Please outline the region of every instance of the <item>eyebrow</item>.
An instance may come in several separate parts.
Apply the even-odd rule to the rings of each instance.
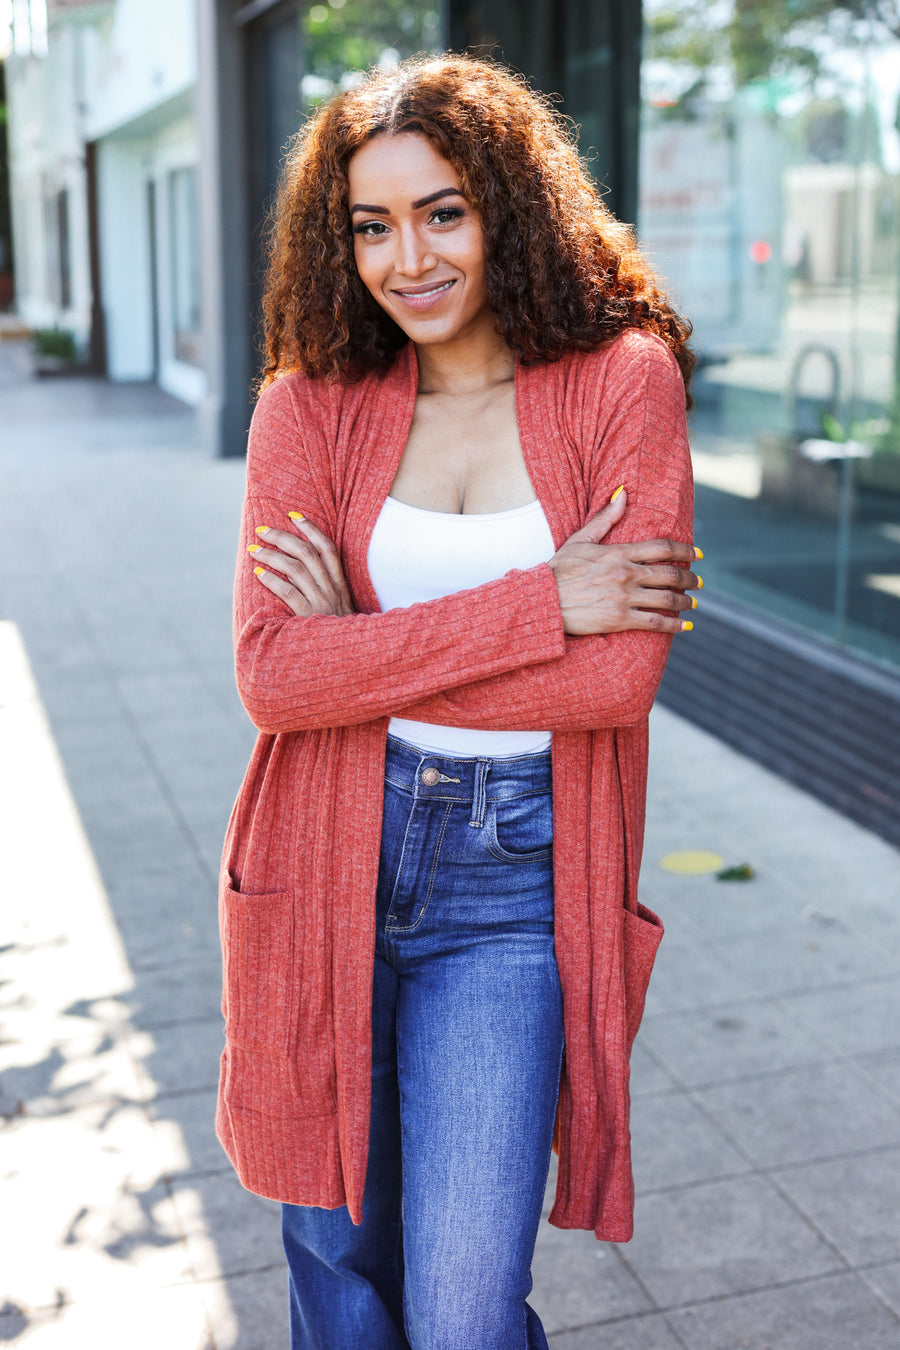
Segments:
[[[417,210],[436,201],[449,196],[465,196],[460,189],[452,188],[444,188],[412,202],[412,209]],[[389,215],[390,213],[387,207],[377,205],[355,204],[350,209],[351,215],[356,212],[360,212]]]

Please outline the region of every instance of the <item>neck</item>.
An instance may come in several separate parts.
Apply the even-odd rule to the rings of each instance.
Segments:
[[[498,334],[493,331],[450,342],[432,345],[426,344],[416,345],[418,368],[418,390],[419,394],[446,393],[457,395],[474,394],[513,378],[515,370],[515,355]]]

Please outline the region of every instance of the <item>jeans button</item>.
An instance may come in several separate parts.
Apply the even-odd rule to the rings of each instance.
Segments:
[[[425,785],[430,786],[437,784],[440,780],[441,775],[437,769],[430,767],[421,772],[422,781]]]

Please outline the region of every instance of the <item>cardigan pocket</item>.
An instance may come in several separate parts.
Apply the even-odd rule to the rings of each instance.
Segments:
[[[258,895],[241,893],[226,883],[222,892],[222,913],[225,995],[225,1032],[228,1049],[225,1097],[230,1104],[279,1113],[288,1109],[288,1100],[294,1095],[290,1056],[294,1035],[294,933],[293,896],[287,892]]]
[[[661,921],[654,913],[639,903],[636,912],[624,908],[624,990],[627,1051],[629,1055],[642,1019],[647,989],[656,955],[664,931]]]
[[[223,1098],[230,1108],[283,1117],[310,1117],[332,1115],[336,1100],[333,1020],[321,1007],[321,992],[315,979],[304,979],[295,940],[295,896],[291,892],[245,894],[235,889],[228,873],[222,891],[222,925],[224,956],[226,1052],[223,1065]]]

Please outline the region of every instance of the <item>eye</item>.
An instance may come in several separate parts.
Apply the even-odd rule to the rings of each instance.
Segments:
[[[442,207],[435,210],[430,217],[430,221],[440,225],[450,223],[463,217],[465,213],[464,209],[459,207]]]
[[[367,237],[378,237],[387,232],[387,227],[380,221],[368,221],[354,225],[353,232],[356,235],[361,235]]]

